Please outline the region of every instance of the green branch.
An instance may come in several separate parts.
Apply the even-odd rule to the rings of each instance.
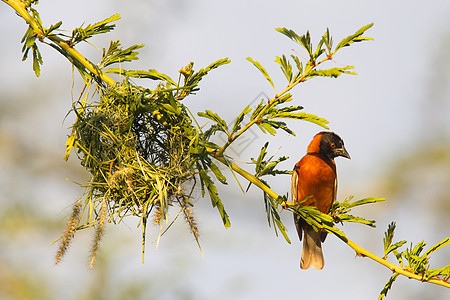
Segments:
[[[410,271],[388,261],[372,253],[353,242],[345,236],[340,235],[332,231],[328,231],[335,235],[355,251],[360,257],[367,257],[384,266],[391,270],[392,272],[423,282],[428,282],[450,288],[450,282],[437,278],[426,279],[423,274],[417,274]],[[222,156],[218,156],[211,148],[210,155],[233,170],[268,194],[275,199],[281,197],[256,177],[233,163],[227,160]],[[295,206],[294,204],[284,200],[281,204],[282,207],[289,207],[291,208]]]
[[[254,125],[260,123],[267,112],[272,106],[274,102],[282,99],[292,97],[287,93],[296,86],[315,76],[336,77],[343,73],[352,74],[357,74],[349,71],[353,66],[347,66],[339,68],[333,68],[326,70],[317,70],[317,67],[328,61],[332,60],[337,51],[341,48],[348,45],[353,42],[365,40],[369,40],[372,38],[361,37],[362,34],[374,24],[372,23],[362,28],[354,34],[343,40],[333,51],[328,29],[322,39],[315,53],[313,53],[310,41],[309,32],[304,36],[300,37],[294,32],[285,28],[277,28],[276,30],[286,35],[304,47],[310,55],[310,59],[306,64],[304,70],[302,64],[296,56],[292,56],[297,66],[298,72],[294,75],[292,72],[292,67],[283,54],[283,58],[277,57],[276,62],[280,64],[282,70],[288,80],[288,84],[284,90],[278,93],[275,88],[274,84],[268,73],[262,65],[258,62],[249,57],[247,59],[261,72],[271,85],[275,92],[275,96],[267,101],[266,105],[243,127],[237,132],[233,134],[228,134],[228,140],[217,152],[218,156],[222,155],[227,148],[238,138]],[[325,57],[319,60],[317,59],[326,51],[321,47],[324,43],[327,47],[328,53]]]
[[[375,255],[354,243],[354,242],[348,239],[346,241],[342,240],[353,249],[355,250],[358,255],[363,257],[367,257],[390,269],[393,272],[407,277],[413,279],[423,282],[427,282],[439,285],[450,288],[450,283],[441,279],[433,279],[433,278],[426,280],[423,274],[416,274],[397,265],[389,262],[381,257]]]
[[[103,72],[94,64],[87,59],[81,54],[60,37],[52,34],[49,35],[45,32],[49,30],[45,28],[32,16],[30,14],[25,3],[19,0],[1,0],[12,7],[25,21],[32,29],[35,37],[42,41],[47,38],[57,46],[68,53],[71,57],[66,57],[70,60],[73,59],[83,66],[93,74],[97,76],[106,83],[111,86],[115,85],[116,82],[110,77]]]

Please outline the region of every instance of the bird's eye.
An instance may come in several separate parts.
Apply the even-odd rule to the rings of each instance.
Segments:
[[[335,144],[333,143],[331,143],[331,147],[334,148],[335,148]]]

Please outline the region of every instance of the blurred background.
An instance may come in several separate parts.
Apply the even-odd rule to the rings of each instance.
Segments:
[[[398,222],[394,241],[403,240],[415,243],[425,240],[430,246],[449,236],[450,217],[450,2],[446,1],[225,1],[137,1],[61,1],[41,1],[37,7],[45,27],[63,20],[63,28],[69,30],[120,13],[122,18],[113,33],[89,40],[99,48],[86,44],[76,48],[95,63],[101,57],[101,48],[118,39],[126,46],[145,43],[138,61],[127,67],[137,69],[156,69],[176,79],[178,69],[194,60],[196,70],[220,58],[229,57],[232,63],[210,73],[200,84],[201,92],[185,101],[192,111],[213,110],[230,122],[248,104],[274,92],[261,74],[245,58],[249,56],[264,65],[279,88],[284,86],[284,77],[274,61],[276,55],[292,54],[292,48],[304,54],[297,45],[275,31],[274,27],[287,27],[302,35],[309,29],[315,45],[328,27],[336,43],[366,24],[376,23],[366,34],[375,40],[342,49],[334,58],[339,64],[356,66],[357,76],[342,76],[337,79],[314,79],[293,90],[295,104],[330,121],[330,128],[343,138],[352,160],[337,159],[340,201],[351,195],[357,199],[374,196],[385,197],[387,202],[353,210],[355,214],[377,220],[377,229],[346,223],[343,229],[352,240],[375,254],[382,255],[382,235],[391,221]],[[252,187],[247,194],[241,193],[231,174],[227,173],[229,185],[219,190],[233,227],[225,229],[216,210],[210,206],[210,199],[197,197],[195,211],[200,228],[203,258],[186,224],[179,220],[163,237],[157,250],[154,242],[159,229],[150,227],[151,235],[147,240],[145,264],[141,264],[141,230],[134,219],[126,219],[118,226],[108,225],[94,271],[89,269],[88,258],[93,232],[89,230],[78,232],[66,256],[58,266],[53,265],[57,245],[51,245],[63,232],[72,205],[84,192],[78,185],[89,178],[74,156],[64,162],[64,144],[74,118],[69,112],[73,98],[79,96],[81,81],[78,74],[62,56],[46,45],[39,45],[44,59],[40,78],[35,78],[30,61],[22,62],[20,41],[28,26],[3,2],[0,11],[0,169],[0,299],[325,299],[375,299],[391,275],[389,270],[367,259],[355,257],[354,251],[331,235],[324,246],[326,265],[323,271],[298,269],[301,250],[290,213],[281,213],[292,243],[288,244],[268,226],[261,192]],[[269,139],[269,152],[291,157],[280,166],[289,170],[304,154],[309,140],[322,128],[305,122],[293,122],[289,125],[298,135],[294,137],[281,133],[274,137],[264,135],[256,129],[228,152],[244,161],[257,156],[262,145]],[[448,299],[448,289],[398,277],[387,299]],[[286,194],[290,188],[290,176],[268,178],[275,192]],[[432,257],[431,266],[440,268],[450,262],[450,249],[446,246]]]

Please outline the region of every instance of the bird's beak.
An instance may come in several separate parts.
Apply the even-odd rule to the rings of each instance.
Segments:
[[[350,155],[349,154],[345,148],[346,147],[341,147],[343,148],[336,149],[335,152],[337,155],[337,156],[341,156],[346,158],[351,159]]]

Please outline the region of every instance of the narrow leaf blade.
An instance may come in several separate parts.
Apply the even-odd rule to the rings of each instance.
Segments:
[[[265,77],[268,80],[271,85],[273,89],[275,89],[274,84],[272,80],[267,72],[263,66],[258,62],[249,57],[247,57],[247,60],[251,62]]]

